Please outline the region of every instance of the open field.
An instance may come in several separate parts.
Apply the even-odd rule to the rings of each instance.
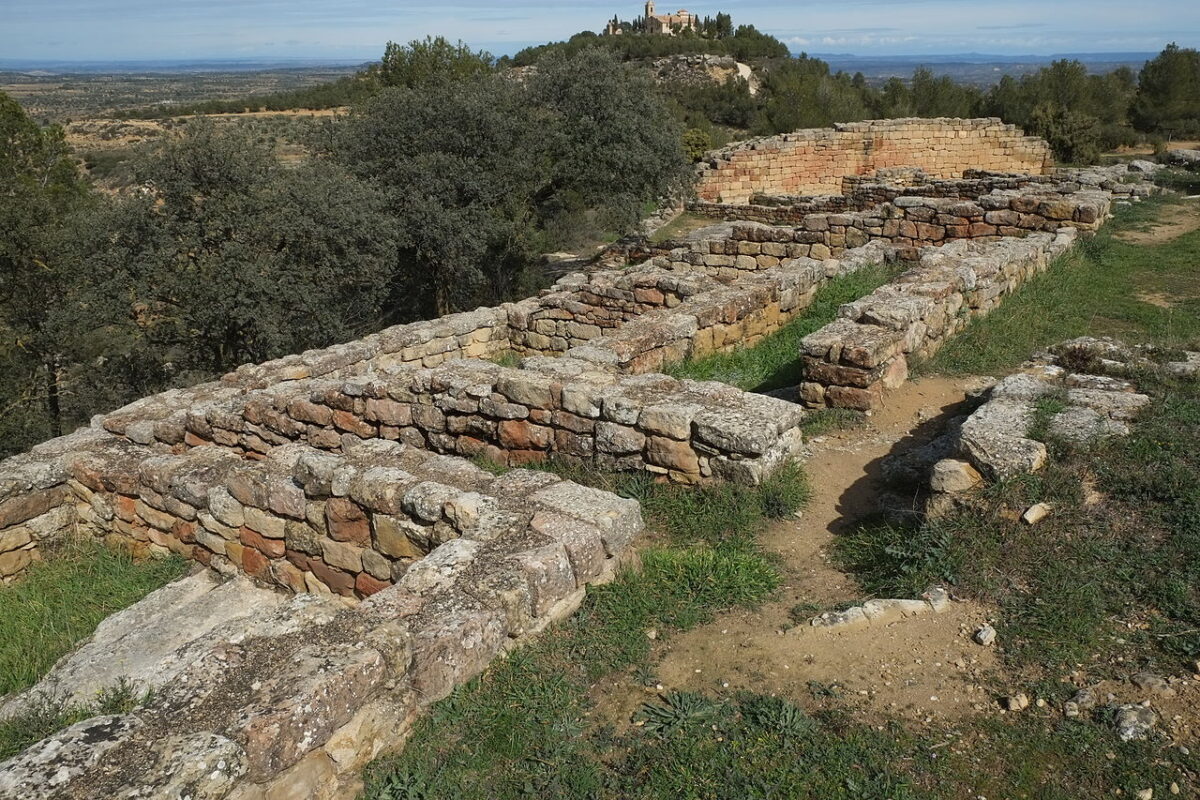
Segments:
[[[31,115],[42,120],[56,122],[99,117],[119,117],[122,112],[154,106],[164,107],[206,100],[232,99],[279,92],[327,83],[354,73],[356,67],[320,67],[247,72],[243,71],[179,73],[80,73],[0,72],[0,89],[20,102]]]

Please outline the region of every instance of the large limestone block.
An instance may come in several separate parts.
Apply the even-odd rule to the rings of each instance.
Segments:
[[[206,647],[253,627],[249,620],[264,620],[283,607],[286,596],[256,586],[244,579],[224,581],[206,570],[156,590],[144,599],[102,621],[90,638],[56,664],[43,680],[29,690],[6,700],[0,707],[0,718],[11,716],[39,703],[43,697],[52,696],[82,704],[93,703],[98,693],[126,680],[138,691],[154,691],[170,683],[200,656]]]
[[[1024,436],[1034,416],[1032,407],[1023,403],[1007,401],[993,401],[986,404],[964,423],[961,435],[962,447],[969,460],[979,471],[992,480],[1002,480],[1039,470],[1045,463],[1048,455],[1045,445]]]

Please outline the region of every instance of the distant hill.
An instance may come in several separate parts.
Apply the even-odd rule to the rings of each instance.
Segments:
[[[828,63],[832,70],[853,73],[861,72],[871,85],[881,85],[893,76],[908,80],[916,68],[926,66],[939,77],[946,76],[957,82],[982,87],[992,86],[1005,74],[1017,76],[1034,73],[1057,60],[1076,60],[1081,62],[1094,74],[1104,74],[1125,66],[1137,71],[1149,60],[1155,57],[1158,53],[1115,52],[1111,53],[1082,53],[1046,55],[1007,55],[970,53],[879,56],[863,56],[848,54],[809,53],[810,57],[818,58]]]

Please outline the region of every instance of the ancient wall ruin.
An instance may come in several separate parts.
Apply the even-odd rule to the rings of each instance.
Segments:
[[[705,169],[700,188],[735,178],[753,206],[703,200],[693,209],[734,220],[642,264],[569,275],[535,298],[384,330],[360,340],[241,368],[219,380],[150,397],[95,419],[90,426],[0,464],[0,578],[13,579],[58,540],[93,537],[140,554],[178,553],[226,576],[243,576],[298,596],[273,614],[269,633],[198,657],[142,711],[80,723],[0,768],[0,798],[45,785],[52,766],[60,797],[116,796],[134,786],[168,793],[183,785],[197,797],[351,796],[357,770],[382,749],[398,747],[418,712],[485,668],[499,653],[572,611],[588,584],[606,580],[631,552],[642,523],[637,503],[520,467],[550,458],[649,474],[663,481],[758,483],[801,452],[802,405],[717,384],[678,380],[659,373],[677,362],[756,344],[804,310],[827,282],[875,264],[904,262],[906,270],[889,285],[842,308],[837,321],[805,339],[799,353],[807,377],[795,394],[806,405],[871,409],[907,376],[908,360],[932,354],[974,316],[991,310],[1109,215],[1113,202],[1149,194],[1142,171],[1122,167],[1044,174],[1045,146],[991,121],[905,121],[852,125],[775,144],[734,147],[725,165],[759,158],[772,185],[747,187],[750,166]],[[810,186],[784,182],[822,168],[814,187],[842,194],[806,198]],[[225,766],[196,779],[193,765],[216,752]],[[335,596],[353,607],[315,611],[310,598]],[[1026,175],[969,172],[969,168],[1034,171]],[[481,459],[509,469],[493,475]]]
[[[712,155],[698,178],[697,195],[701,200],[745,204],[753,194],[761,192],[789,195],[837,195],[842,193],[842,179],[896,167],[918,167],[937,178],[958,178],[971,169],[1041,175],[1053,162],[1048,144],[1039,138],[1025,136],[1020,129],[993,119],[905,119],[837,124],[833,129],[811,129],[735,144]]]

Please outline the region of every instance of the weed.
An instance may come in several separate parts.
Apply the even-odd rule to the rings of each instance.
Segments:
[[[676,734],[694,731],[698,727],[709,727],[721,711],[720,705],[712,701],[704,695],[692,692],[670,692],[658,703],[645,703],[634,718],[648,732],[665,738]]]
[[[129,713],[148,701],[151,696],[147,693],[140,693],[123,678],[115,685],[100,692],[93,703],[70,703],[58,696],[42,696],[32,705],[22,712],[0,720],[0,761],[13,757],[32,745],[75,723],[100,715],[113,715]]]
[[[821,613],[823,607],[818,603],[809,601],[796,604],[789,609],[789,619],[797,625],[806,623]]]
[[[489,360],[502,367],[511,368],[519,368],[524,357],[516,352],[510,350],[506,350],[501,353],[496,355]]]
[[[1032,415],[1026,431],[1028,437],[1037,441],[1046,441],[1053,418],[1067,408],[1067,394],[1065,389],[1050,392],[1040,397],[1034,402]]]

